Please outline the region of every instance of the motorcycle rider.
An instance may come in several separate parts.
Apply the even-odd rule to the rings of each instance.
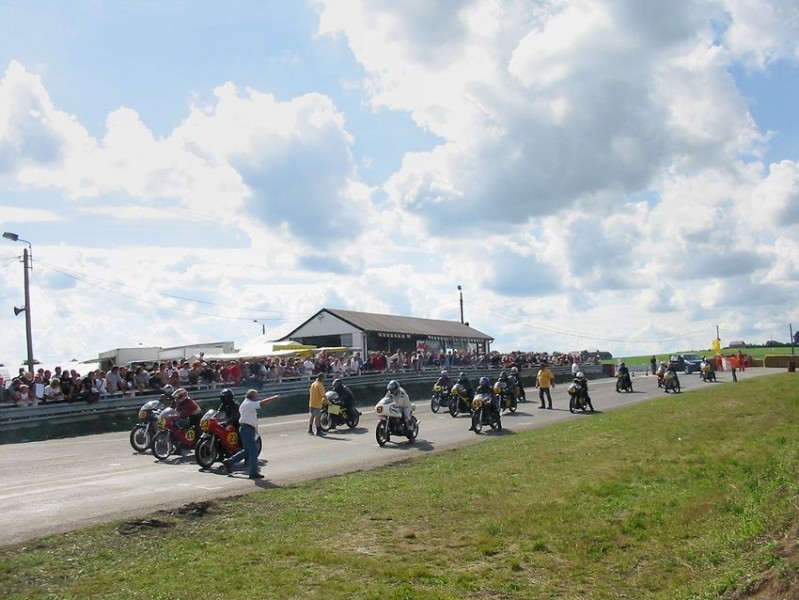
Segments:
[[[445,390],[449,391],[453,384],[446,370],[442,370],[438,379],[436,383],[442,387]]]
[[[582,394],[585,401],[588,405],[592,411],[594,410],[591,399],[589,393],[588,382],[583,372],[579,371],[576,375],[573,381],[576,385],[581,386],[581,391],[577,393]]]
[[[400,386],[399,382],[395,380],[391,380],[387,386],[387,394],[396,404],[397,408],[399,408],[403,417],[407,429],[412,430],[412,407],[410,398],[406,391]]]
[[[200,435],[200,422],[202,418],[203,412],[197,402],[191,399],[187,390],[181,387],[174,391],[175,409],[177,410],[179,418],[188,418],[191,426],[195,433],[195,439],[199,439]]]
[[[332,381],[333,390],[337,393],[341,405],[347,411],[348,419],[354,419],[356,415],[360,415],[355,406],[355,399],[350,389],[344,385],[341,378],[337,378]]]
[[[169,407],[174,407],[174,388],[171,384],[167,384],[162,388],[161,393],[160,401],[164,406]]]
[[[498,404],[493,393],[493,387],[490,382],[490,379],[486,376],[482,376],[479,380],[477,388],[475,390],[475,394],[487,394],[491,400],[486,406],[487,410],[497,412]],[[469,429],[474,431],[474,425]]]
[[[522,402],[526,402],[526,396],[521,376],[519,370],[517,366],[513,366],[511,369],[511,373],[509,379],[512,391],[513,389],[515,394],[518,388],[520,398]]]
[[[626,366],[624,362],[621,362],[618,369],[618,375],[622,378],[622,382],[626,385],[631,385],[631,381],[630,374],[628,367]]]
[[[663,387],[665,374],[667,369],[667,365],[666,365],[665,361],[661,361],[658,368],[656,373],[658,380],[658,388]]]
[[[218,410],[225,413],[226,417],[226,423],[233,426],[238,430],[240,415],[239,406],[235,399],[235,396],[233,391],[225,387],[220,394],[220,405]]]
[[[457,380],[455,385],[462,384],[466,390],[468,399],[469,399],[470,404],[473,399],[475,393],[472,385],[469,379],[464,372],[460,372]]]

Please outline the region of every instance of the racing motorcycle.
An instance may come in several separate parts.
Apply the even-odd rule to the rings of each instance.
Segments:
[[[450,389],[449,400],[449,411],[452,417],[456,417],[461,413],[472,413],[472,408],[467,389],[462,383],[457,383]]]
[[[501,417],[496,397],[488,393],[477,393],[472,402],[472,407],[473,411],[471,420],[472,424],[471,428],[477,435],[481,432],[484,425],[489,427],[493,430],[502,431]]]
[[[667,370],[663,377],[663,387],[665,394],[671,391],[678,394],[681,390],[679,379],[675,371],[671,370]]]
[[[623,375],[621,372],[616,374],[617,379],[616,384],[616,392],[619,393],[622,391],[629,392],[633,392],[633,388],[631,378],[629,374]]]
[[[375,411],[379,419],[376,430],[376,440],[381,447],[390,441],[391,435],[403,436],[407,438],[409,443],[413,443],[417,436],[419,431],[419,422],[413,413],[415,410],[415,404],[410,405],[412,413],[411,420],[412,424],[410,428],[407,427],[401,411],[393,398],[387,395],[378,402],[375,407]]]
[[[494,387],[494,392],[499,401],[499,410],[507,410],[511,413],[515,413],[517,409],[518,405],[517,397],[512,385],[508,382],[500,379],[495,382]]]
[[[589,411],[594,412],[594,408],[592,404],[585,385],[582,381],[575,379],[567,389],[570,397],[569,405],[569,409],[572,414],[579,410],[584,411],[591,410]]]
[[[200,426],[202,433],[195,449],[195,458],[198,464],[204,469],[210,469],[214,463],[230,457],[242,448],[241,440],[236,427],[226,422],[227,416],[224,411],[210,409],[203,415]],[[260,435],[256,434],[256,443],[258,447],[258,455],[262,448],[262,441]]]
[[[162,410],[158,417],[158,424],[159,430],[153,439],[152,448],[154,456],[160,460],[165,460],[170,454],[179,452],[182,448],[193,449],[197,441],[197,436],[188,416],[181,418],[175,408],[169,407]]]
[[[715,370],[710,362],[705,361],[701,364],[700,373],[701,378],[705,382],[716,382],[716,374]]]
[[[431,410],[433,413],[437,413],[441,407],[449,408],[450,400],[449,390],[447,387],[437,382],[433,387],[433,394],[431,398]]]
[[[130,433],[130,443],[133,449],[138,453],[142,453],[151,447],[154,438],[158,430],[158,418],[165,405],[159,399],[155,399],[147,402],[140,407],[138,414],[138,421],[133,427]]]
[[[322,430],[326,432],[335,427],[346,424],[351,430],[358,426],[361,412],[353,408],[354,415],[350,415],[348,409],[341,404],[338,393],[334,391],[328,391],[325,395],[325,399],[320,418],[320,426]]]

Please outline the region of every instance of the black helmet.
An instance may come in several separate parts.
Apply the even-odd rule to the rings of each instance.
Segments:
[[[174,393],[174,388],[172,385],[168,384],[162,388],[162,393],[167,396],[171,397]]]
[[[488,377],[486,376],[482,376],[479,381],[479,385],[481,386],[485,386],[490,385],[490,382]]]
[[[221,391],[220,396],[220,401],[227,403],[233,403],[235,396],[232,390],[226,388]]]
[[[507,374],[505,371],[501,371],[499,377],[499,379],[505,379],[507,378]]]
[[[343,386],[343,382],[341,378],[337,378],[333,380],[332,384],[333,388],[337,390],[341,388]]]
[[[466,377],[466,376],[465,372],[460,372],[459,374],[459,378],[461,379],[465,379]]]

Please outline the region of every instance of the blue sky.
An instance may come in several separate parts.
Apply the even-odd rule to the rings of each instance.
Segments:
[[[35,357],[45,362],[88,358],[113,347],[232,340],[242,346],[262,333],[253,318],[265,321],[273,338],[325,307],[458,320],[457,285],[463,285],[465,317],[472,325],[496,338],[495,349],[564,350],[599,347],[622,355],[708,347],[718,324],[723,341],[787,339],[788,323],[797,324],[799,197],[799,8],[790,0],[645,1],[631,0],[466,1],[152,2],[0,2],[0,209],[2,228],[32,242],[36,262],[31,285]],[[25,356],[24,319],[11,311],[22,302],[21,245],[4,240],[0,247],[0,362],[15,365]]]

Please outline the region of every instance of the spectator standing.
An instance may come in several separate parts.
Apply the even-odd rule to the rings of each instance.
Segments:
[[[243,444],[243,448],[228,459],[224,460],[223,464],[228,473],[232,473],[234,465],[245,458],[248,459],[249,479],[262,479],[265,477],[259,472],[258,463],[258,448],[257,444],[258,432],[258,423],[257,410],[280,399],[280,395],[276,395],[260,400],[258,398],[258,390],[250,389],[239,407],[239,430]]]
[[[54,376],[50,382],[50,384],[45,387],[43,394],[45,402],[59,402],[64,400],[64,394],[61,388],[60,380]]]
[[[578,372],[580,372],[580,368],[579,366],[576,358],[573,358],[572,361],[571,370],[573,378],[574,377],[576,377]]]
[[[552,401],[550,388],[554,389],[555,385],[554,386],[555,377],[553,372],[548,367],[547,363],[543,362],[540,367],[536,377],[536,387],[539,389],[540,409],[545,409],[545,397],[548,402],[548,409],[552,409]]]
[[[326,391],[323,382],[326,375],[322,372],[317,375],[314,382],[311,384],[309,392],[309,421],[308,434],[313,435],[315,426],[317,436],[323,436],[324,432],[322,430],[320,422],[321,412],[324,404],[325,392]]]
[[[654,375],[656,374],[657,366],[657,359],[655,355],[652,355],[650,359],[650,364],[651,374]]]

